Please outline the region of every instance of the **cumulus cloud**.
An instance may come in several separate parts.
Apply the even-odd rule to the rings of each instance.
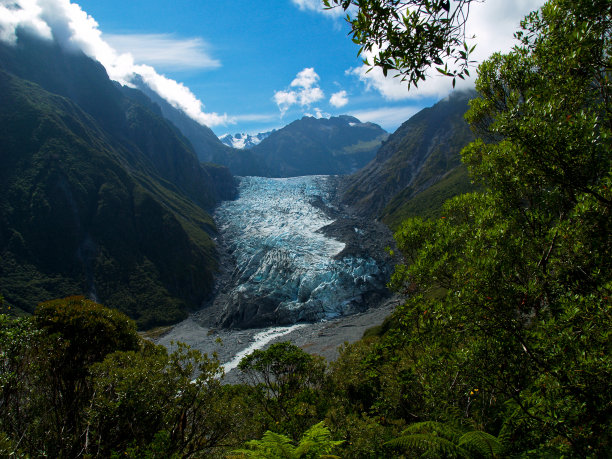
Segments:
[[[538,9],[546,0],[515,0],[511,2],[501,2],[490,0],[485,2],[473,2],[470,9],[470,14],[466,28],[466,37],[476,37],[468,42],[472,45],[476,43],[476,48],[471,58],[480,63],[496,51],[508,52],[515,43],[513,37],[514,32],[519,28],[520,22],[528,12]],[[417,88],[412,88],[408,92],[406,82],[401,82],[397,72],[391,72],[385,77],[380,69],[376,68],[367,73],[368,68],[364,65],[357,68],[349,69],[347,73],[355,76],[365,84],[368,89],[378,91],[385,99],[394,101],[412,98],[435,97],[443,97],[451,91],[452,85],[450,78],[439,75],[435,69],[429,71],[429,77],[425,82],[421,82]],[[472,76],[464,80],[457,80],[457,89],[463,89],[473,87],[476,72],[471,72]],[[373,53],[365,52],[361,55],[371,63],[373,60]]]
[[[329,103],[333,106],[337,108],[340,108],[346,105],[348,102],[347,92],[345,90],[341,90],[341,91],[334,93],[330,98]]]
[[[314,113],[304,113],[305,116],[308,116],[316,118],[316,119],[327,118],[327,119],[331,117],[332,116],[328,113],[324,112],[319,108],[314,108]]]
[[[305,11],[311,11],[330,15],[336,17],[343,16],[346,14],[343,9],[338,7],[326,10],[321,0],[292,0],[292,3],[297,6],[300,10]]]
[[[350,112],[349,115],[353,116],[364,122],[372,122],[378,124],[391,133],[400,125],[422,109],[420,106],[405,106],[403,107],[388,107],[357,111]]]
[[[221,66],[220,61],[210,56],[205,49],[209,46],[200,38],[178,38],[168,34],[103,34],[102,38],[119,52],[131,54],[137,63],[146,64],[159,68],[170,68],[174,70],[197,69],[213,69]]]
[[[321,100],[325,97],[324,93],[318,85],[318,82],[320,78],[313,68],[305,68],[297,74],[295,78],[291,83],[289,89],[275,92],[273,98],[279,109],[282,117],[291,106],[298,105],[302,107],[307,107]]]
[[[130,53],[120,54],[103,39],[96,21],[77,5],[67,0],[1,0],[0,9],[0,39],[6,42],[13,43],[17,40],[17,30],[26,30],[46,39],[53,39],[66,49],[80,50],[90,57],[98,61],[105,67],[110,78],[124,85],[131,85],[131,81],[138,76],[158,94],[176,108],[181,110],[198,122],[210,126],[214,126],[231,122],[227,115],[203,112],[203,104],[186,86],[157,73],[153,67],[143,64],[137,65]]]

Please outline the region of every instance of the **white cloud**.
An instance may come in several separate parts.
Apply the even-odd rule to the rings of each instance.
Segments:
[[[347,92],[344,90],[332,94],[330,98],[329,103],[333,106],[337,108],[340,108],[346,105],[348,102]]]
[[[54,39],[64,48],[82,50],[85,54],[98,61],[106,68],[110,78],[123,84],[129,85],[132,79],[139,75],[156,92],[176,108],[180,109],[199,123],[214,126],[233,122],[227,115],[203,112],[203,105],[186,86],[157,73],[153,67],[146,65],[136,65],[133,56],[128,53],[120,54],[103,39],[96,21],[77,5],[66,0],[1,0],[0,9],[0,39],[10,43],[16,40],[16,30],[23,29],[32,32],[43,38]]]
[[[318,87],[311,88],[304,88],[298,92],[298,99],[301,106],[308,106],[324,98],[325,96],[322,90]]]
[[[338,8],[325,9],[325,8],[321,0],[292,0],[292,3],[297,6],[300,10],[305,11],[311,11],[330,15],[336,17],[343,16],[347,13],[341,8],[337,7]]]
[[[318,82],[320,78],[318,74],[314,70],[314,68],[305,68],[297,74],[295,79],[291,83],[291,87],[311,88],[313,86]]]
[[[273,98],[279,109],[281,113],[281,118],[291,106],[297,103],[297,93],[293,91],[278,91],[274,93]]]
[[[0,4],[0,40],[14,44],[17,38],[16,33],[16,29],[20,27],[37,35],[48,39],[52,38],[51,30],[47,24],[40,18],[42,11],[35,0],[22,0],[23,7],[18,4],[13,2]]]
[[[119,52],[130,53],[139,64],[147,64],[159,68],[170,68],[174,70],[193,69],[213,69],[221,66],[220,61],[211,57],[206,51],[207,45],[202,38],[177,38],[169,34],[103,34],[103,39]]]
[[[519,29],[520,22],[526,14],[540,7],[546,0],[515,0],[511,2],[503,1],[488,0],[484,2],[472,2],[466,30],[466,37],[476,37],[468,42],[477,45],[471,58],[480,63],[496,51],[508,52],[515,43],[513,36],[514,32]],[[425,82],[421,82],[418,87],[407,90],[407,82],[401,82],[397,72],[391,72],[385,77],[380,69],[376,68],[367,73],[368,68],[364,65],[357,68],[350,69],[346,72],[356,76],[371,90],[377,90],[386,100],[399,100],[428,97],[444,97],[452,88],[452,82],[450,78],[439,75],[435,69],[428,71],[429,77]],[[456,79],[456,89],[462,89],[473,87],[476,72],[474,67],[470,77],[465,80]],[[371,63],[373,59],[373,53],[365,53],[361,55]]]
[[[305,68],[297,74],[295,79],[291,82],[290,87],[295,89],[280,90],[275,92],[273,98],[281,113],[281,118],[292,105],[298,105],[302,107],[307,107],[321,100],[325,97],[324,93],[318,85],[318,82],[320,78],[313,68]]]
[[[422,109],[420,106],[406,106],[402,107],[389,107],[374,109],[349,112],[349,115],[353,116],[364,122],[372,122],[380,125],[385,129],[391,132],[395,130],[400,125]]]
[[[319,108],[314,107],[314,113],[304,113],[304,116],[308,116],[316,118],[316,119],[327,118],[327,119],[331,117],[332,116],[328,113],[324,112]]]

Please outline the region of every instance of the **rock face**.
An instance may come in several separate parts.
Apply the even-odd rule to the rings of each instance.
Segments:
[[[372,295],[385,295],[390,265],[363,250],[358,252],[348,251],[346,244],[325,234],[330,231],[342,236],[342,231],[334,227],[333,210],[330,206],[334,183],[329,177],[310,176],[279,179],[256,177],[242,178],[237,200],[223,203],[214,214],[221,235],[234,262],[233,271],[219,293],[212,308],[217,324],[226,327],[246,328],[317,320],[334,317],[366,309]],[[352,225],[348,230],[357,237],[368,238],[366,231]]]
[[[463,116],[467,110],[469,99],[475,96],[475,91],[455,93],[431,107],[421,111],[400,126],[379,149],[374,160],[356,173],[346,178],[343,188],[342,202],[351,206],[361,215],[375,218],[380,217],[387,205],[402,192],[401,201],[406,201],[443,179],[448,173],[461,164],[460,150],[474,138]]]
[[[354,172],[369,162],[375,155],[377,150],[388,134],[378,125],[371,123],[363,123],[353,117],[344,115],[327,119],[316,119],[308,116],[295,121],[273,133],[247,152],[251,153],[260,169],[259,174],[241,174],[234,172],[238,175],[260,175],[270,177],[291,177],[307,175],[346,174]]]

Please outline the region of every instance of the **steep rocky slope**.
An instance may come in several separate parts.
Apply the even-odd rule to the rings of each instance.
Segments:
[[[474,92],[461,92],[454,94],[431,107],[421,111],[404,123],[383,143],[374,159],[362,169],[345,180],[342,191],[342,201],[355,209],[359,214],[375,218],[383,216],[395,221],[404,204],[433,185],[448,177],[450,172],[461,165],[460,150],[474,138],[463,116],[468,107],[468,100],[473,96]],[[460,189],[470,184],[465,173],[461,177]]]
[[[378,125],[371,123],[362,123],[356,118],[344,115],[337,117],[318,119],[307,117],[295,121],[273,133],[250,150],[260,166],[264,175],[270,177],[288,177],[306,175],[348,174],[358,170],[374,157],[378,148],[388,134]]]

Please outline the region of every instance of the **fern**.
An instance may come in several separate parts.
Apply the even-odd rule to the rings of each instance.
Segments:
[[[453,442],[457,443],[461,437],[462,432],[453,425],[448,423],[444,423],[435,421],[424,421],[409,425],[404,431],[403,434],[418,434],[416,433],[434,434]]]
[[[499,456],[503,451],[502,442],[497,437],[481,431],[471,431],[464,433],[452,424],[433,421],[425,421],[409,425],[400,436],[385,443],[388,447],[405,449],[411,452],[418,452],[423,457],[460,457],[464,458],[481,457],[491,458]]]
[[[421,453],[421,457],[450,457],[469,458],[470,456],[468,452],[449,440],[433,433],[423,433],[419,434],[414,434],[404,435],[384,443],[391,447],[405,449],[412,452],[417,452]]]
[[[498,456],[502,453],[504,448],[498,438],[492,435],[482,431],[472,431],[464,434],[460,439],[458,443],[459,446],[469,451],[470,453],[484,457],[494,457]]]
[[[297,447],[292,444],[290,438],[284,435],[268,431],[263,436],[261,440],[253,440],[245,443],[246,449],[234,450],[229,457],[263,459],[292,459],[323,458],[332,459],[336,457],[328,454],[337,446],[344,442],[332,440],[330,430],[321,422],[312,427],[304,433]]]

